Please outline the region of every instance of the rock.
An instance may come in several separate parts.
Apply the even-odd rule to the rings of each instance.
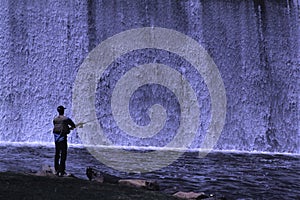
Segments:
[[[119,180],[119,184],[124,185],[133,186],[139,188],[143,188],[149,190],[158,191],[159,189],[159,184],[155,181],[148,180],[132,179],[121,179],[123,180]]]
[[[122,179],[119,177],[104,173],[100,171],[94,169],[90,167],[89,166],[86,170],[86,174],[89,180],[101,183],[108,183],[124,185],[133,186],[139,188],[144,188],[148,190],[152,190],[155,191],[159,190],[159,186],[157,182],[155,181],[148,180],[132,179]]]
[[[50,176],[57,177],[56,173],[54,168],[49,165],[43,165],[41,168],[41,170],[35,173],[34,174],[34,175],[41,176]],[[66,177],[77,178],[72,174],[67,174],[60,176],[61,177]]]
[[[103,174],[89,167],[86,170],[86,174],[89,180],[92,181],[103,183],[104,181],[104,179]]]
[[[55,176],[55,169],[52,167],[48,165],[43,165],[41,168],[41,170],[35,173],[35,175],[42,176]]]
[[[209,198],[209,196],[202,192],[201,193],[189,192],[184,192],[180,191],[174,194],[173,195],[173,196],[178,198],[185,199],[196,200]]]
[[[89,180],[92,181],[98,182],[100,183],[104,183],[102,182],[108,183],[117,184],[121,178],[119,178],[119,177],[104,173],[100,171],[98,171],[90,167],[89,166],[86,170],[86,174]]]

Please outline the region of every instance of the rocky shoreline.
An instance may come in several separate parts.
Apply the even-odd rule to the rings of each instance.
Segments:
[[[161,192],[157,183],[150,180],[124,179],[118,180],[113,175],[104,175],[97,172],[97,177],[95,172],[95,174],[87,180],[80,179],[73,175],[61,177],[54,175],[50,168],[48,171],[44,166],[41,171],[34,173],[26,173],[4,172],[0,172],[0,199],[50,199],[89,199],[122,200],[136,200],[140,199],[147,200],[163,200],[194,199],[217,200],[225,200],[225,197],[218,198],[212,195],[208,195],[204,193],[185,192],[179,191],[172,195]]]
[[[29,200],[37,200],[41,199],[46,200],[68,199],[89,200],[97,199],[106,200],[136,200],[140,199],[149,200],[176,200],[177,198],[171,196],[163,193],[145,190],[128,186],[114,184],[93,182],[86,180],[70,177],[43,176],[39,176],[31,174],[5,172],[1,172],[0,175],[0,199]]]

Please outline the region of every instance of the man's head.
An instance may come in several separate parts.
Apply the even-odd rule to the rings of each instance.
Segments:
[[[57,112],[58,110],[59,115],[64,115],[64,111],[66,108],[61,105],[57,107]]]

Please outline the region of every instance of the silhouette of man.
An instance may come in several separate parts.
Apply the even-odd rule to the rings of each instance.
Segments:
[[[67,149],[68,148],[67,143],[67,136],[70,132],[70,130],[72,130],[77,127],[76,126],[72,120],[64,115],[64,110],[67,109],[62,106],[57,106],[57,110],[59,114],[58,116],[54,118],[53,122],[54,126],[53,131],[55,143],[55,153],[54,166],[56,173],[58,176],[62,176],[66,174],[65,169],[66,169]]]

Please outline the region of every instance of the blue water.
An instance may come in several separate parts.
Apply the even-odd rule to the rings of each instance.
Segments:
[[[185,153],[177,160],[170,165],[157,171],[139,174],[121,172],[106,166],[93,157],[85,148],[78,146],[70,146],[68,151],[67,168],[68,172],[72,173],[81,178],[86,179],[85,172],[86,167],[91,166],[99,170],[125,178],[144,178],[157,180],[161,187],[161,191],[172,194],[178,191],[185,191],[204,192],[208,194],[214,194],[217,196],[224,196],[229,199],[300,199],[300,156],[291,154],[248,153],[240,152],[213,152],[209,154],[204,158],[198,158],[197,152],[189,152]],[[1,151],[0,160],[0,171],[28,172],[32,172],[40,170],[42,165],[53,165],[54,149],[54,145],[42,145],[6,144],[0,146]],[[106,154],[110,155],[110,151],[106,149],[102,149]],[[139,165],[143,166],[146,163],[131,163],[134,165]]]

